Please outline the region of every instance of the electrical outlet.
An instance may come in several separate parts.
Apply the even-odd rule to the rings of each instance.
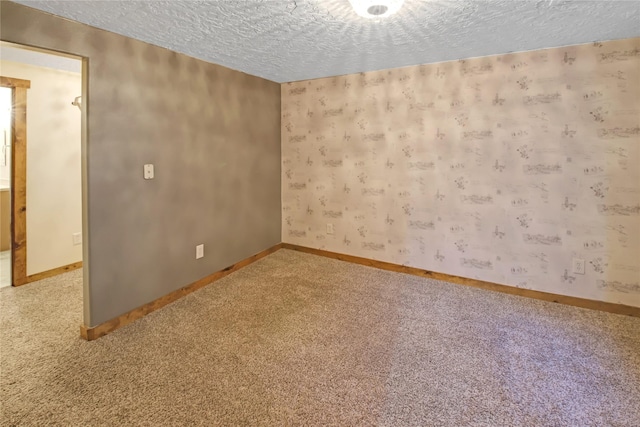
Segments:
[[[583,259],[577,258],[573,258],[572,263],[572,273],[577,274],[585,274],[585,260]]]
[[[204,257],[204,244],[201,244],[196,246],[196,259],[199,259]]]
[[[82,234],[80,233],[73,233],[72,236],[73,245],[81,245],[82,243]]]
[[[329,223],[327,223],[326,226],[326,233],[331,235],[334,234],[334,228],[333,224]]]
[[[143,168],[144,174],[144,178],[145,180],[149,180],[154,178],[154,165],[152,164],[145,164]]]

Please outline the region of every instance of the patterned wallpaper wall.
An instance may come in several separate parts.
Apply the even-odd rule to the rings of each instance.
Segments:
[[[637,306],[640,300],[640,38],[427,65],[291,83],[282,85],[282,157],[283,241],[290,243],[519,287]],[[585,259],[586,274],[572,274],[572,258]]]

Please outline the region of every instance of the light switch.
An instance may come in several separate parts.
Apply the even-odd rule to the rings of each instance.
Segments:
[[[78,233],[73,233],[72,235],[73,245],[81,245],[82,243],[82,235],[79,231]]]
[[[145,164],[144,167],[144,179],[149,180],[154,178],[154,165],[152,164]]]

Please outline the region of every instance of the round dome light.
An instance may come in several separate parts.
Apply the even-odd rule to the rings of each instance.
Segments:
[[[349,0],[354,10],[359,16],[370,19],[387,17],[397,12],[402,6],[405,0]]]
[[[385,14],[388,10],[388,7],[385,5],[374,5],[372,6],[371,6],[367,9],[367,13],[371,15],[377,16]]]

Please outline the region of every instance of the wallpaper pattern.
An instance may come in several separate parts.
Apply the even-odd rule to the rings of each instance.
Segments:
[[[519,287],[636,306],[640,304],[640,38],[504,55],[282,84],[282,156],[283,242],[306,246]],[[585,260],[585,274],[573,274],[572,258]]]

